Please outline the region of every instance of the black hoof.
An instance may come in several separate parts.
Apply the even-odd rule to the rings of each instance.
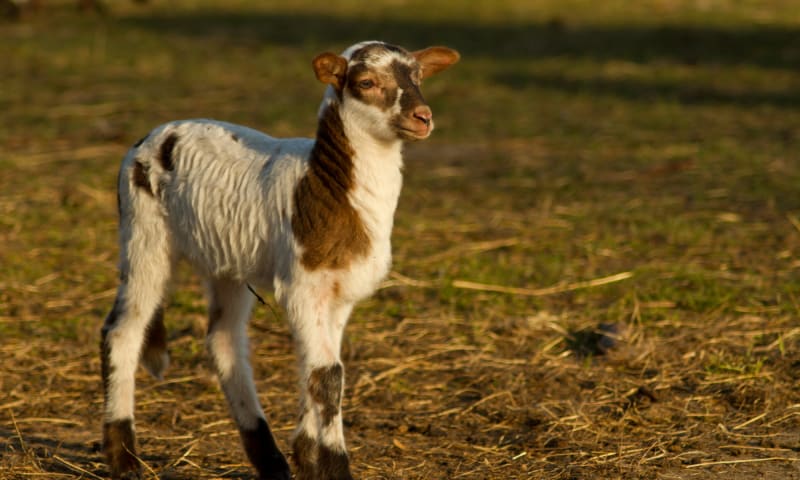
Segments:
[[[111,478],[123,480],[137,480],[141,478],[140,464],[135,454],[135,439],[132,427],[132,421],[128,419],[105,423],[103,431],[104,435],[103,449],[109,466],[111,471]]]

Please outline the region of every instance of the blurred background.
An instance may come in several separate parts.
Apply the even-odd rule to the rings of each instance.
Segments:
[[[622,478],[800,478],[800,394],[798,390],[800,286],[800,8],[795,0],[510,0],[252,1],[2,0],[0,9],[0,478],[96,478],[107,474],[99,452],[102,393],[99,376],[98,333],[117,288],[116,177],[120,160],[130,145],[165,120],[202,117],[240,123],[276,136],[313,136],[322,90],[309,61],[323,51],[339,52],[357,41],[376,38],[413,50],[442,44],[461,51],[462,62],[423,85],[438,125],[431,139],[406,147],[405,185],[395,223],[393,272],[376,295],[358,307],[347,330],[345,420],[353,467],[359,478],[393,479]],[[167,316],[173,365],[164,382],[138,376],[137,430],[147,475],[161,478],[250,478],[251,472],[204,353],[205,304],[201,282],[187,268],[177,280]],[[253,360],[263,401],[284,452],[297,414],[295,375],[291,337],[273,301],[252,316]]]

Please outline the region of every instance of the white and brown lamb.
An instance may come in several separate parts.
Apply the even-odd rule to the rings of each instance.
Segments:
[[[341,55],[325,52],[312,60],[317,79],[328,85],[320,110],[316,138],[277,139],[245,127],[212,120],[173,121],[157,128],[130,149],[121,166],[118,184],[121,286],[102,330],[101,353],[105,397],[103,447],[113,478],[139,478],[140,470],[134,435],[134,375],[139,361],[159,379],[168,363],[163,312],[170,280],[178,260],[186,258],[207,281],[210,302],[207,345],[246,452],[261,479],[290,479],[288,461],[278,449],[259,402],[248,357],[247,324],[254,301],[249,284],[272,291],[277,301],[285,310],[298,351],[300,382],[300,419],[292,440],[297,479],[352,479],[340,415],[345,372],[339,355],[343,331],[355,303],[372,294],[390,268],[393,218],[401,188],[402,142],[427,138],[433,129],[432,113],[419,90],[422,80],[457,63],[460,54],[446,47],[433,47],[413,52],[381,42],[363,42],[350,47]]]

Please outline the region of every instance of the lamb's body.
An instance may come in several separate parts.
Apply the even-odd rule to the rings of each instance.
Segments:
[[[298,271],[297,260],[302,254],[302,248],[292,237],[292,218],[296,209],[305,208],[302,204],[295,205],[294,195],[298,182],[306,175],[314,140],[305,138],[277,139],[246,127],[212,120],[189,120],[169,123],[156,129],[137,147],[131,149],[124,160],[119,190],[121,195],[131,195],[125,173],[130,169],[141,168],[149,183],[154,208],[161,210],[175,254],[187,259],[200,273],[209,278],[225,278],[274,290],[278,301],[283,303],[282,293],[297,275],[309,276],[309,271]],[[321,282],[338,280],[341,297],[346,300],[355,302],[370,294],[390,266],[390,238],[394,215],[402,181],[400,144],[389,147],[374,145],[356,149],[360,154],[353,159],[355,188],[348,193],[349,201],[364,224],[369,240],[369,253],[353,261],[347,268],[313,273]],[[170,170],[161,163],[163,144],[173,137]]]
[[[255,282],[262,286],[271,285],[276,259],[292,252],[286,233],[290,228],[293,188],[306,170],[313,139],[279,140],[240,126],[209,120],[190,120],[166,124],[153,131],[140,146],[130,150],[123,164],[120,186],[121,195],[129,195],[125,172],[141,163],[152,193],[154,208],[163,206],[163,215],[174,249],[191,262],[198,271],[208,277],[225,277],[240,281]],[[165,169],[159,160],[161,147],[169,137],[178,139],[171,152],[171,170]],[[268,210],[279,214],[264,215]]]
[[[286,312],[298,350],[301,389],[300,420],[292,441],[298,479],[351,479],[344,441],[340,406],[345,374],[339,355],[343,330],[354,304],[373,292],[390,267],[390,236],[402,179],[401,140],[426,138],[432,129],[431,113],[420,95],[417,81],[456,62],[458,54],[439,46],[412,54],[398,48],[375,42],[352,46],[343,57],[323,53],[313,61],[318,78],[330,85],[321,109],[316,139],[276,139],[246,127],[210,120],[175,121],[157,128],[127,152],[119,174],[121,283],[115,304],[104,325],[101,345],[105,398],[104,447],[113,478],[138,475],[133,428],[135,370],[140,359],[153,375],[160,377],[168,362],[162,307],[175,263],[183,257],[207,280],[210,302],[207,344],[247,454],[263,479],[290,479],[287,462],[276,446],[260,405],[249,364],[246,328],[254,297],[247,288],[251,284],[272,292]]]

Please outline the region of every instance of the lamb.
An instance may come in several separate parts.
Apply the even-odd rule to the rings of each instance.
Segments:
[[[277,139],[242,126],[211,120],[174,121],[156,128],[127,152],[119,172],[118,189],[120,252],[120,284],[114,304],[101,330],[101,357],[104,398],[103,448],[112,478],[139,478],[134,431],[134,376],[139,360],[153,376],[160,378],[168,363],[163,315],[169,281],[178,259],[187,259],[208,283],[209,309],[207,346],[246,452],[260,479],[289,480],[291,469],[277,446],[257,396],[248,355],[247,324],[254,301],[249,285],[271,291],[285,311],[297,349],[300,381],[300,416],[291,440],[297,479],[352,479],[340,415],[345,373],[339,353],[344,328],[355,303],[372,294],[391,266],[390,235],[402,181],[402,143],[427,138],[433,129],[432,111],[421,96],[420,81],[457,63],[459,52],[445,47],[432,47],[413,52],[381,42],[371,41],[354,44],[341,54],[321,53],[311,62],[317,78],[327,86],[320,109],[316,138]]]

